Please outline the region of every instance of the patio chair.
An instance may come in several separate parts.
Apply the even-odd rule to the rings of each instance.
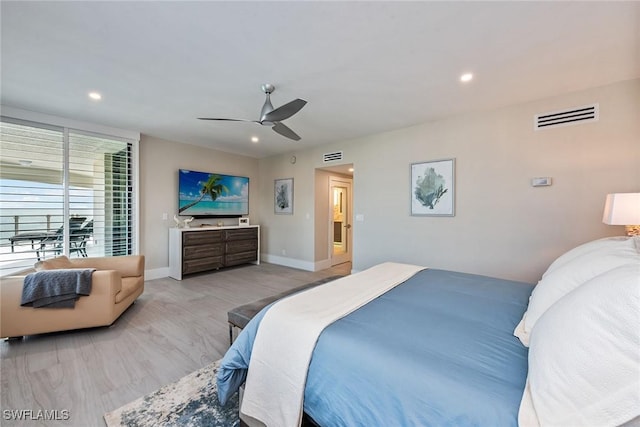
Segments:
[[[75,252],[80,254],[80,256],[86,257],[86,241],[82,247],[82,238],[86,233],[86,231],[82,232],[83,228],[83,224],[87,217],[71,217],[69,220],[70,246],[70,252]],[[56,231],[56,232],[42,239],[39,243],[40,247],[36,251],[37,260],[40,260],[46,256],[46,252],[52,252],[56,255],[62,254],[63,248],[64,226],[60,226]],[[91,233],[93,233],[93,219],[86,224],[90,225]]]
[[[90,220],[79,229],[70,230],[70,254],[75,252],[76,253],[83,257],[88,257],[86,249],[87,242],[90,240],[93,234],[93,220]]]

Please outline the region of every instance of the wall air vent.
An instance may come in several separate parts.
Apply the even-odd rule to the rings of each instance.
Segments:
[[[343,158],[343,154],[342,150],[337,152],[327,153],[323,155],[323,162],[330,162],[340,160],[344,159]]]
[[[534,121],[534,128],[537,130],[584,123],[598,121],[599,117],[599,103],[568,109],[567,110],[544,113],[535,116]]]

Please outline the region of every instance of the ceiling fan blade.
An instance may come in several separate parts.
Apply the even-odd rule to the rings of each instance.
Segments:
[[[250,122],[256,122],[252,120],[238,119],[220,118],[198,118],[199,120],[203,120],[222,121],[231,121]]]
[[[300,99],[295,99],[295,100],[281,106],[273,110],[266,114],[261,117],[261,121],[274,122],[279,122],[288,118],[295,114],[306,105],[307,101]]]
[[[301,139],[295,132],[285,125],[279,122],[276,122],[272,128],[275,132],[280,134],[281,135],[293,140],[298,141]]]

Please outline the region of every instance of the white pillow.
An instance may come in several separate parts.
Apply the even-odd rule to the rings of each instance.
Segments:
[[[640,238],[634,237],[622,237],[624,238],[602,239],[587,243],[571,250],[560,257],[553,263],[535,287],[531,295],[527,309],[522,319],[515,329],[514,333],[524,345],[528,346],[529,336],[536,322],[545,311],[561,298],[587,281],[598,275],[615,268],[629,263],[640,262]]]
[[[531,334],[529,357],[528,388],[520,408],[522,424],[533,412],[541,426],[616,426],[640,416],[640,262],[611,270],[594,278],[559,300],[540,318]]]
[[[594,240],[580,245],[568,251],[556,259],[548,268],[542,277],[543,277],[558,268],[573,260],[590,252],[611,249],[629,242],[630,237],[626,236],[617,236],[613,237],[610,237]]]

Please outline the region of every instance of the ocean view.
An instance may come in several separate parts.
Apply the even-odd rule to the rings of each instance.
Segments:
[[[248,201],[234,202],[236,201],[201,201],[194,206],[180,213],[180,215],[185,216],[210,215],[240,215],[248,213]],[[191,201],[184,201],[180,204],[180,208],[189,204]]]

